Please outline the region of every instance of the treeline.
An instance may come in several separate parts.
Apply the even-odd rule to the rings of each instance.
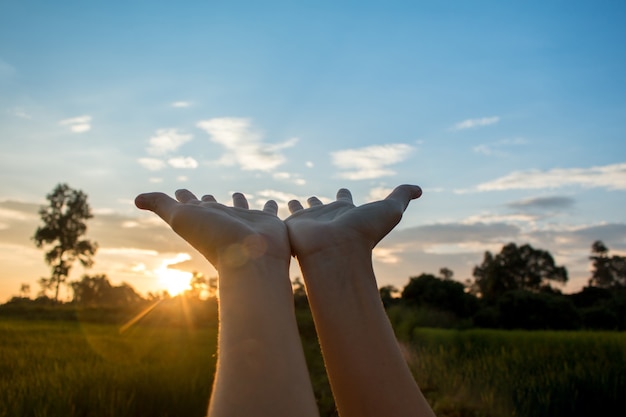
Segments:
[[[498,254],[485,253],[482,263],[473,269],[473,278],[462,283],[454,279],[454,272],[447,268],[442,268],[437,275],[425,273],[412,277],[403,289],[387,286],[380,288],[381,299],[395,328],[401,333],[418,327],[576,330],[581,329],[626,330],[626,257],[609,254],[609,249],[600,241],[595,241],[591,248],[592,271],[587,285],[578,293],[564,294],[557,288],[568,281],[567,268],[557,265],[549,252],[526,245],[506,244]],[[32,300],[23,293],[0,307],[0,314],[34,314],[38,317],[77,318],[78,313],[93,321],[118,322],[157,302],[161,304],[151,315],[160,317],[161,322],[176,323],[182,321],[181,314],[199,318],[194,322],[201,323],[203,317],[217,318],[217,277],[208,278],[195,271],[190,282],[190,289],[176,297],[171,297],[165,292],[141,296],[128,284],[112,285],[106,275],[83,275],[81,280],[69,283],[74,295],[70,303],[61,303],[43,294]],[[305,287],[298,277],[294,283],[295,304],[300,316],[305,317],[308,310]]]
[[[505,245],[499,254],[485,253],[483,262],[474,268],[473,279],[463,283],[453,280],[453,272],[445,267],[441,269],[439,275],[425,274],[410,278],[408,283],[402,290],[389,286],[380,289],[381,297],[396,328],[403,332],[418,327],[525,329],[533,330],[538,329],[569,330],[583,329],[626,330],[626,258],[618,255],[610,256],[608,248],[599,240],[592,244],[591,256],[592,266],[591,276],[586,286],[578,293],[564,294],[552,284],[564,283],[569,279],[565,267],[557,266],[549,252],[533,248],[529,245],[518,246],[513,243]]]

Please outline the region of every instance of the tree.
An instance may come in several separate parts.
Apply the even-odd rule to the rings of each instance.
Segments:
[[[506,292],[514,290],[526,290],[535,292],[544,291],[554,291],[549,282],[565,283],[568,279],[567,270],[563,267],[557,266],[551,254],[547,251],[536,249],[527,244],[519,247],[514,243],[509,243],[503,247],[500,253],[494,256],[489,251],[485,252],[482,264],[475,267],[473,272],[474,280],[471,290],[487,300],[492,301]]]
[[[609,289],[614,288],[622,288],[626,287],[626,257],[618,256],[609,256],[609,250],[602,241],[595,241],[592,245],[592,256],[589,256],[593,266],[592,275],[589,281],[590,286]]]
[[[404,288],[402,292],[402,300],[412,305],[421,306],[426,306],[436,310],[452,312],[459,317],[469,317],[474,313],[477,307],[477,301],[474,296],[465,292],[465,288],[462,283],[449,279],[439,278],[429,274],[422,274],[416,277],[411,277],[408,284]]]
[[[93,276],[83,275],[82,280],[70,283],[74,293],[74,297],[73,301],[78,304],[85,305],[110,306],[123,306],[132,304],[141,301],[142,297],[129,285],[123,282],[120,286],[113,286],[105,274],[98,274]]]
[[[81,238],[86,232],[87,228],[85,220],[93,217],[90,207],[87,202],[87,195],[81,191],[72,189],[66,184],[58,184],[51,193],[46,196],[49,204],[40,208],[39,213],[44,225],[37,228],[33,239],[38,248],[53,246],[45,254],[45,262],[51,266],[51,276],[40,280],[43,290],[55,288],[55,302],[58,298],[60,285],[65,283],[73,264],[77,259],[84,267],[90,267],[93,263],[92,258],[97,249],[97,243]]]
[[[401,293],[395,286],[391,285],[387,285],[379,288],[379,292],[381,297],[381,300],[386,308],[390,306],[396,302],[398,298],[396,297]]]

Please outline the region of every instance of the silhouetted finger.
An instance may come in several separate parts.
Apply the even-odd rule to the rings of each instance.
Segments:
[[[175,192],[176,199],[182,203],[191,204],[199,204],[200,202],[196,196],[191,192],[188,190],[184,189],[180,189]]]
[[[403,209],[407,209],[406,208],[411,200],[419,198],[422,194],[422,191],[420,187],[415,185],[400,185],[393,190],[385,200],[393,200],[398,202],[402,204]]]
[[[204,195],[202,198],[202,202],[216,202],[216,200],[213,195]]]
[[[246,209],[250,208],[247,200],[243,194],[238,192],[233,194],[232,198],[234,207],[242,208]]]
[[[135,204],[139,209],[148,210],[153,212],[166,221],[168,221],[170,214],[179,203],[164,193],[157,192],[153,193],[144,193],[136,197]]]
[[[304,209],[301,203],[297,200],[292,200],[288,202],[288,207],[291,214],[292,212],[292,214],[296,212]]]
[[[309,207],[320,206],[324,204],[316,197],[314,196],[312,197],[311,197],[307,200]]]
[[[346,201],[350,203],[353,203],[352,195],[350,191],[348,189],[342,188],[340,189],[339,189],[336,195],[337,202],[338,201]]]
[[[274,200],[270,200],[265,203],[265,204],[263,208],[263,211],[270,214],[275,215],[277,215],[278,209],[278,205]]]

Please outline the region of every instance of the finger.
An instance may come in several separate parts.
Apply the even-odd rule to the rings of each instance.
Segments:
[[[175,192],[176,199],[182,203],[195,204],[199,204],[200,202],[195,195],[191,192],[185,189],[180,189]]]
[[[385,200],[391,200],[399,202],[402,206],[404,211],[408,205],[411,200],[419,198],[422,194],[422,191],[420,187],[415,185],[400,185],[393,190]]]
[[[346,201],[350,203],[353,203],[352,195],[350,191],[348,189],[342,188],[338,190],[336,197],[337,201]]]
[[[296,212],[304,209],[301,203],[297,200],[292,200],[288,202],[288,207],[291,214],[292,212],[292,214]]]
[[[158,215],[163,219],[167,221],[172,210],[180,204],[177,201],[163,193],[156,192],[154,193],[146,193],[138,195],[135,200],[135,204],[138,208],[151,211]]]
[[[201,202],[216,202],[216,200],[213,195],[204,195],[201,200],[203,201]]]
[[[248,202],[244,195],[241,193],[236,192],[238,193],[234,193],[232,198],[234,207],[242,208],[247,209],[249,208]]]
[[[316,197],[311,197],[307,200],[309,207],[320,206],[324,204]]]
[[[278,205],[274,200],[270,200],[265,203],[265,204],[263,208],[263,211],[270,214],[275,215],[277,215],[278,209]]]

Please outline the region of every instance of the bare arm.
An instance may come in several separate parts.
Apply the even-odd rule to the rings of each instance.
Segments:
[[[293,308],[292,289],[288,274],[290,251],[286,227],[276,215],[277,207],[275,202],[269,201],[262,210],[249,210],[245,197],[238,193],[233,195],[233,207],[224,206],[208,195],[199,200],[190,191],[178,190],[175,200],[162,193],[143,194],[137,197],[136,204],[139,208],[152,211],[158,215],[211,262],[219,272],[220,314],[217,372],[209,409],[209,417],[234,416],[299,416],[314,417],[318,414],[297,328]]]
[[[309,209],[304,209],[298,201],[289,202],[292,214],[286,221],[292,250],[300,263],[329,378],[339,413],[343,417],[420,416],[435,416],[420,391],[402,355],[381,302],[371,261],[372,249],[399,221],[410,200],[417,198],[421,195],[420,187],[404,185],[396,188],[387,199],[357,207],[353,204],[350,192],[345,189],[338,190],[336,202],[324,205],[315,197],[309,199]]]

